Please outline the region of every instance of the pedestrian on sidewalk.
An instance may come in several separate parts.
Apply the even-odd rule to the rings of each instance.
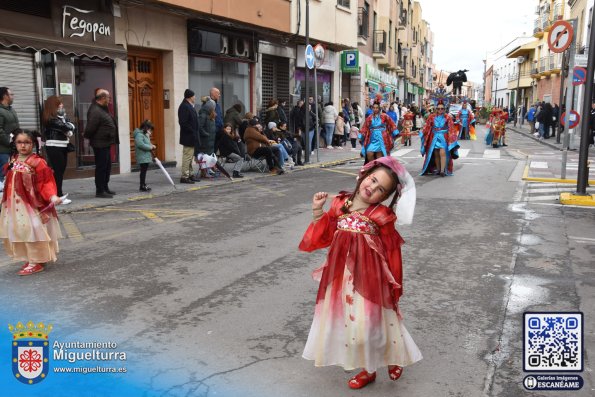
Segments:
[[[44,270],[44,265],[49,261],[55,262],[59,251],[58,238],[62,237],[55,207],[63,201],[57,194],[57,188],[52,170],[43,158],[33,152],[33,148],[37,146],[37,139],[33,132],[18,129],[13,132],[12,146],[13,150],[8,164],[0,214],[0,235],[7,255],[14,259],[27,261],[17,274],[23,276],[30,275]]]
[[[346,371],[358,368],[364,369],[349,380],[348,385],[351,389],[359,389],[375,381],[377,368],[387,366],[390,379],[396,381],[402,374],[403,368],[422,359],[421,353],[405,327],[398,305],[402,292],[402,271],[401,246],[404,242],[394,227],[398,217],[400,225],[411,223],[415,205],[415,186],[412,178],[398,160],[389,156],[371,161],[362,168],[353,193],[342,192],[332,200],[329,212],[324,212],[323,208],[329,193],[321,192],[314,194],[312,202],[313,220],[303,237],[298,249],[308,252],[329,247],[325,263],[313,273],[313,278],[320,282],[316,302],[314,317],[303,354],[303,358],[315,361],[315,366],[341,365]],[[381,204],[393,194],[389,207]]]
[[[95,175],[96,197],[101,198],[112,198],[116,193],[109,188],[112,161],[111,154],[111,149],[112,145],[119,145],[119,140],[117,124],[115,119],[110,112],[109,107],[111,98],[110,94],[107,90],[99,88],[95,92],[95,100],[88,109],[87,116],[87,123],[85,129],[84,135],[89,141],[94,153],[95,161]]]
[[[532,105],[526,115],[526,118],[530,126],[530,133],[535,133],[535,119],[536,109],[536,105]]]
[[[44,129],[43,135],[45,140],[45,148],[49,165],[53,170],[57,188],[57,195],[61,197],[64,196],[62,188],[64,174],[67,166],[68,152],[76,149],[70,144],[69,139],[73,134],[76,126],[67,118],[63,103],[58,96],[49,96],[45,102],[42,118]],[[62,200],[62,204],[66,205],[71,203],[70,199],[66,198]],[[72,146],[72,150],[68,149]]]
[[[10,135],[15,129],[19,128],[19,120],[16,112],[12,106],[14,98],[14,95],[8,87],[0,87],[0,182],[4,182],[4,165],[8,163],[11,151],[10,144],[11,139]]]
[[[150,192],[151,188],[146,185],[146,175],[149,165],[152,161],[153,157],[151,153],[152,150],[156,149],[156,146],[152,144],[150,138],[152,134],[154,127],[153,123],[149,120],[145,120],[141,123],[140,127],[134,130],[133,135],[135,142],[135,152],[136,162],[140,167],[140,185],[139,190],[145,192]]]
[[[198,115],[194,107],[195,101],[195,94],[191,89],[186,89],[184,93],[184,99],[178,109],[178,122],[180,126],[180,134],[179,143],[183,146],[181,170],[182,173],[180,183],[191,184],[196,183],[193,174],[192,162],[193,163],[195,147],[200,145],[199,126]]]

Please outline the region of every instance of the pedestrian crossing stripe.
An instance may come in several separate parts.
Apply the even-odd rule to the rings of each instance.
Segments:
[[[531,161],[530,166],[531,169],[546,169],[548,168],[548,164],[547,162],[539,161]]]
[[[408,149],[400,149],[396,151],[396,152],[391,155],[394,157],[401,157],[413,151],[415,149],[410,148]]]
[[[459,149],[458,152],[459,158],[465,158],[469,154],[470,150],[471,149]]]
[[[500,158],[500,150],[489,149],[485,149],[484,153],[483,154],[483,158],[496,159]]]

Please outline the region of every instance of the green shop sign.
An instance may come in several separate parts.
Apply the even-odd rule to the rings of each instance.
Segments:
[[[396,76],[390,75],[386,73],[375,68],[368,64],[366,64],[366,79],[393,86],[398,86],[398,80]]]
[[[359,73],[359,54],[358,50],[346,50],[341,53],[341,71],[347,73]]]

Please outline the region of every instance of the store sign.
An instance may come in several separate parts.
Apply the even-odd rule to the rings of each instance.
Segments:
[[[347,73],[359,73],[359,54],[358,50],[346,50],[341,53],[341,71]]]
[[[79,37],[83,38],[88,34],[95,43],[97,40],[98,35],[107,37],[111,36],[111,27],[97,18],[93,10],[85,10],[66,5],[62,7],[62,37]]]
[[[366,66],[366,79],[367,79],[394,86],[398,86],[398,80],[396,76],[392,76],[375,68],[368,64]]]

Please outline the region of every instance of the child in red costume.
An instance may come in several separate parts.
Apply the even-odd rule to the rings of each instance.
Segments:
[[[313,221],[306,232],[299,246],[300,250],[311,252],[317,249],[329,247],[327,260],[313,275],[320,283],[313,322],[303,354],[304,358],[314,360],[316,366],[340,365],[347,370],[363,368],[361,372],[349,380],[348,387],[358,389],[375,380],[377,367],[388,366],[389,377],[396,381],[401,375],[403,367],[419,361],[422,355],[404,326],[398,304],[402,291],[402,273],[401,246],[404,241],[394,227],[397,217],[403,223],[411,223],[415,204],[415,186],[412,178],[398,161],[388,156],[371,161],[363,167],[353,193],[342,192],[333,199],[330,210],[325,213],[322,208],[329,194],[322,192],[316,193],[313,198]],[[381,204],[395,193],[389,206]],[[397,202],[396,214],[392,209]]]
[[[0,238],[3,242],[6,253],[14,259],[28,261],[21,268],[18,275],[30,275],[44,270],[44,263],[57,260],[56,254],[59,250],[57,239],[62,237],[56,213],[54,206],[61,203],[61,198],[57,196],[57,188],[52,170],[43,158],[33,153],[33,148],[37,140],[31,132],[18,129],[13,132],[13,141],[17,152],[12,154],[9,162],[5,167],[6,177],[2,200],[0,218]]]

